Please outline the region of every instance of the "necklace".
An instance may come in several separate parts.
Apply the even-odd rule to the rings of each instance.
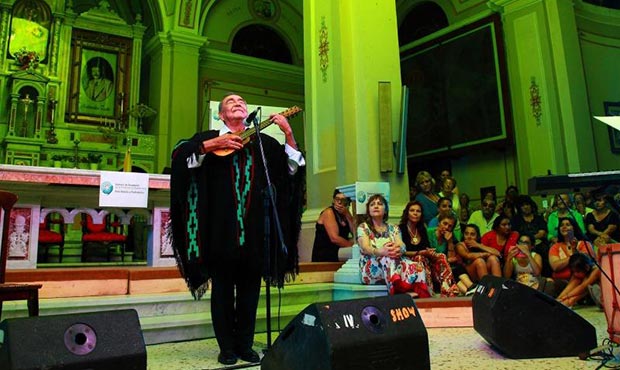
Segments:
[[[436,203],[439,199],[439,197],[435,194],[431,192],[427,193],[424,193],[422,194],[434,203]]]
[[[412,241],[412,244],[418,244],[419,241],[418,236],[418,231],[416,227],[415,229],[415,233],[413,233],[409,224],[408,222],[407,227],[408,231]]]
[[[373,223],[375,233],[378,235],[381,235],[387,232],[388,230],[388,229],[387,225],[382,222],[381,223],[380,225]]]

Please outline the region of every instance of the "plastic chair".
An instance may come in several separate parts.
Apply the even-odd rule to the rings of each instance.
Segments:
[[[65,235],[64,219],[61,217],[57,219],[52,218],[52,212],[45,217],[44,221],[40,223],[39,228],[38,246],[39,250],[44,249],[43,257],[41,262],[48,262],[49,256],[49,247],[56,245],[59,247],[59,262],[62,263],[63,253],[64,249]],[[61,226],[59,232],[51,230],[51,226],[58,224]]]
[[[0,318],[2,311],[2,304],[4,301],[21,300],[27,300],[29,316],[38,316],[39,312],[39,306],[38,295],[39,289],[43,286],[40,284],[21,284],[5,283],[6,279],[6,271],[9,247],[9,236],[10,216],[11,210],[18,198],[16,194],[9,192],[0,190],[0,203],[3,213],[2,232],[0,260]]]

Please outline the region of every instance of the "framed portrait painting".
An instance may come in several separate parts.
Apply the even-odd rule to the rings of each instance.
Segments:
[[[620,131],[615,129],[611,127],[608,127],[610,142],[611,151],[614,153],[620,153]],[[620,102],[604,102],[605,114],[607,116],[620,116]]]
[[[71,63],[69,92],[66,121],[99,124],[118,119],[121,113],[126,111],[127,106],[131,65],[131,57],[132,39],[75,29],[72,36],[71,55]]]

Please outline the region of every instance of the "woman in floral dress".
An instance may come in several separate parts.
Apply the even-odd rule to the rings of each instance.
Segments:
[[[357,232],[361,254],[360,261],[360,268],[361,282],[367,285],[385,283],[390,294],[413,292],[415,282],[424,281],[423,270],[418,272],[418,264],[404,256],[405,248],[398,226],[387,223],[388,215],[388,207],[387,202],[381,194],[375,194],[370,197],[366,206],[366,220],[359,225]]]

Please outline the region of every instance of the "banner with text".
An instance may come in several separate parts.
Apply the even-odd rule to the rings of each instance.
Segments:
[[[149,181],[149,175],[145,173],[121,172],[101,171],[100,179],[99,202],[100,207],[144,208],[147,208]]]

